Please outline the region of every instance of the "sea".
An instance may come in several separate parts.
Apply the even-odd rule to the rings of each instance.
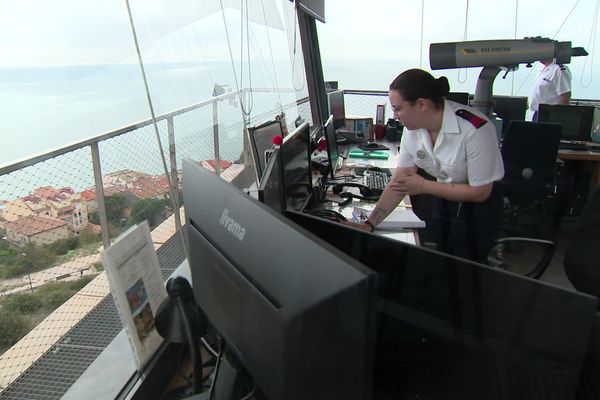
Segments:
[[[151,118],[149,98],[157,116],[209,99],[217,85],[225,91],[235,90],[239,87],[290,89],[286,94],[255,94],[244,99],[219,102],[219,117],[221,158],[233,161],[238,158],[242,148],[239,134],[242,130],[242,114],[250,119],[273,110],[273,114],[284,104],[292,104],[297,97],[306,96],[307,90],[302,70],[283,63],[272,65],[257,62],[250,69],[227,62],[179,62],[144,65],[150,95],[146,92],[140,66],[136,64],[90,64],[0,68],[0,167]],[[90,152],[88,148],[0,177],[0,201],[25,195],[37,187],[46,185],[67,186],[82,190],[93,185]],[[122,138],[104,142],[100,145],[103,173],[124,169],[135,169],[159,175],[164,171],[158,155],[158,147],[153,127],[148,127]],[[390,82],[401,71],[414,66],[388,60],[329,60],[323,59],[324,78],[328,81],[337,81],[340,88],[386,91]],[[212,159],[212,108],[206,107],[175,121],[176,145],[195,159]],[[526,96],[539,70],[523,68],[516,72],[497,76],[494,86],[494,94]],[[452,90],[474,93],[480,68],[434,71],[435,76],[448,76]],[[600,99],[600,82],[579,83],[574,70],[573,98]],[[166,146],[166,123],[160,127],[162,144]]]

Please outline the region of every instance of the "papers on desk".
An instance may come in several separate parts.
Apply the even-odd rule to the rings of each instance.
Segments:
[[[132,348],[134,359],[139,370],[145,366],[158,349],[163,340],[156,330],[155,323],[155,318],[159,305],[167,296],[159,266],[158,260],[147,221],[135,226],[121,234],[111,246],[101,252],[103,264],[107,274],[112,295],[120,318]]]
[[[425,221],[421,220],[410,208],[397,207],[381,222],[375,227],[375,231],[398,231],[404,229],[425,228]],[[353,213],[355,221],[360,222],[361,219],[366,219],[370,212],[359,207],[355,207]]]

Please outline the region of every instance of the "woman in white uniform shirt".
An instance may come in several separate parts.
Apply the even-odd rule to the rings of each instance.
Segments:
[[[438,250],[485,263],[487,253],[493,245],[502,205],[499,187],[494,184],[503,178],[504,170],[494,126],[481,113],[468,107],[444,99],[449,92],[448,80],[444,77],[436,79],[428,73],[419,69],[411,69],[400,74],[390,85],[389,98],[395,117],[401,121],[405,128],[402,137],[397,168],[393,178],[382,194],[375,208],[362,228],[373,230],[399,203],[405,195],[429,194],[436,197],[433,216],[433,222],[436,233]],[[416,173],[419,167],[438,180],[430,181]]]

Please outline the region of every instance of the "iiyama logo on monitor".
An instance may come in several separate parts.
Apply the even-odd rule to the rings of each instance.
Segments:
[[[227,229],[230,233],[236,237],[241,241],[242,241],[247,230],[243,227],[232,218],[229,217],[229,210],[226,208],[224,208],[222,215],[220,219],[220,224]]]

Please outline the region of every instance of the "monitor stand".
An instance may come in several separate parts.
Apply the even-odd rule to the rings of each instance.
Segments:
[[[252,379],[241,364],[237,358],[232,352],[225,350],[225,352],[215,368],[214,384],[212,386],[211,390],[191,396],[184,400],[238,400],[247,396],[254,388]]]

